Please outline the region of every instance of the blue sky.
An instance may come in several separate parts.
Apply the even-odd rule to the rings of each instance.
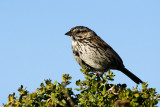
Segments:
[[[126,67],[144,81],[149,83],[149,87],[156,88],[160,94],[160,84],[159,86],[160,79],[159,75],[160,75],[159,69],[160,65],[160,15],[160,1],[158,0],[120,0],[103,0],[99,1],[83,0],[79,1],[73,0],[56,0],[58,1],[50,0],[45,1],[43,0],[11,0],[4,0],[0,2],[0,71],[1,75],[0,82],[1,86],[0,93],[0,104],[7,102],[8,95],[14,92],[18,95],[17,89],[22,85],[32,92],[39,87],[40,83],[49,78],[53,81],[61,82],[62,78],[61,79],[62,74],[68,73],[73,77],[71,87],[75,88],[74,82],[79,79],[84,79],[84,75],[78,70],[81,68],[76,62],[73,57],[71,47],[71,41],[69,37],[64,35],[71,28],[80,25],[86,26],[93,30],[117,52],[121,57]],[[135,87],[137,85],[121,72],[113,70],[114,74],[116,75],[114,83],[126,83],[129,88]]]

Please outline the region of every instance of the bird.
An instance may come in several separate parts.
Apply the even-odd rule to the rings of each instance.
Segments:
[[[126,68],[125,67],[121,58],[113,49],[110,45],[109,45],[97,35],[94,31],[87,27],[83,26],[77,26],[72,28],[71,27],[71,30],[64,34],[71,37],[71,42],[72,47],[73,55],[75,59],[81,67],[88,68],[89,68],[94,71],[99,72],[105,72],[111,69],[120,71],[123,73],[136,83],[138,84],[143,82],[142,81],[141,79],[140,79]]]

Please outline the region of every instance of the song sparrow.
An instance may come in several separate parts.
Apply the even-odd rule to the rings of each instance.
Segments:
[[[124,67],[123,62],[119,55],[105,42],[98,36],[95,32],[88,28],[83,26],[77,26],[73,28],[68,32],[65,35],[71,36],[72,43],[72,47],[73,53],[75,59],[79,64],[80,66],[84,67],[88,67],[93,70],[96,71],[103,72],[109,70],[107,69],[112,69],[119,70],[129,77],[131,79],[138,84],[143,82],[136,76]]]

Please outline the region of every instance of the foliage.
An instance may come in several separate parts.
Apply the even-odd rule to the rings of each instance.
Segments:
[[[105,73],[103,77],[99,77],[99,75],[92,73],[89,72],[89,70],[81,70],[84,74],[85,75],[85,79],[84,81],[78,80],[76,81],[76,85],[80,87],[75,89],[75,90],[79,91],[79,94],[74,94],[72,88],[65,88],[71,83],[70,81],[72,77],[68,74],[64,74],[62,77],[63,81],[59,84],[56,80],[53,84],[50,80],[45,80],[45,84],[43,83],[40,84],[40,88],[37,88],[34,93],[29,93],[22,85],[18,90],[20,94],[19,97],[15,97],[14,93],[9,95],[8,98],[8,103],[3,106],[8,107],[59,107],[63,106],[68,107],[86,107],[84,106],[93,107],[114,107],[112,106],[119,107],[129,106],[136,107],[155,107],[158,102],[160,97],[157,93],[155,89],[156,88],[148,88],[148,84],[143,82],[142,86],[142,90],[138,90],[138,86],[132,89],[127,88],[126,84],[109,84],[108,81],[113,81],[114,74],[110,71],[108,71],[108,75],[106,75]]]

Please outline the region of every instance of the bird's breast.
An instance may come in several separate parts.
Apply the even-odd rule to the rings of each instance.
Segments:
[[[81,67],[82,65],[80,61],[83,61],[88,65],[93,68],[97,70],[103,70],[107,68],[107,66],[105,62],[109,62],[109,59],[103,54],[102,54],[103,52],[104,51],[98,48],[93,47],[86,42],[81,42],[73,40],[72,41],[72,48],[74,57],[79,64],[80,64]]]

